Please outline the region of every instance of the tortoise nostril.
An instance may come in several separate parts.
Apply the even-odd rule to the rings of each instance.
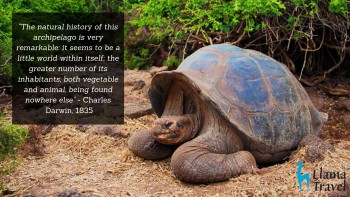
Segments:
[[[179,128],[182,126],[180,123],[176,122],[176,127]]]

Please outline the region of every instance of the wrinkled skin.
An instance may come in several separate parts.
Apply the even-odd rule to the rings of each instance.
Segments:
[[[195,99],[196,105],[192,110],[182,110],[185,109],[191,109],[191,106],[183,106],[183,94],[191,94],[180,84],[173,85],[162,117],[156,120],[152,129],[145,131],[136,132],[130,139],[128,144],[130,149],[138,155],[146,159],[156,160],[168,157],[173,153],[171,160],[171,166],[175,175],[182,181],[197,183],[206,183],[224,181],[230,178],[246,173],[252,173],[256,163],[252,154],[243,150],[243,142],[239,137],[224,121],[220,121],[216,114],[207,109],[207,106],[199,101],[194,95],[190,95],[191,98]],[[179,146],[174,153],[175,146]]]

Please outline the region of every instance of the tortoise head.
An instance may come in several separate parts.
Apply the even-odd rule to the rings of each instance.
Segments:
[[[198,131],[194,131],[194,127],[193,122],[191,119],[191,116],[166,116],[161,118],[160,118],[155,121],[154,124],[152,136],[155,140],[159,142],[159,143],[172,145],[173,144],[179,144],[188,140],[192,138],[194,133]]]

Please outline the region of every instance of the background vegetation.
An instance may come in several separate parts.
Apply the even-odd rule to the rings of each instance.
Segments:
[[[228,1],[216,0],[207,1],[203,0],[193,1],[159,0],[138,1],[124,0],[128,17],[128,22],[130,34],[127,43],[128,52],[126,65],[133,67],[144,67],[150,65],[161,65],[165,63],[177,64],[185,57],[197,49],[205,45],[228,42],[241,47],[255,49],[285,63],[294,73],[305,73],[320,77],[317,82],[321,81],[323,77],[342,65],[350,51],[349,46],[349,7],[350,1],[342,0],[294,0],[290,1],[274,0],[232,0]],[[343,67],[343,73],[349,74],[349,69]]]
[[[112,0],[0,0],[0,91],[7,87],[11,82],[11,52],[12,40],[11,36],[12,26],[12,13],[21,12],[45,12],[49,13],[62,12],[76,12],[80,13],[95,12],[115,12],[120,9],[122,5],[122,1]]]
[[[14,125],[11,125],[9,121],[5,118],[6,114],[6,110],[0,112],[0,176],[1,176],[8,173],[15,167],[17,163],[15,159],[15,154],[17,150],[18,147],[24,142],[27,137],[28,133],[28,130],[22,127]],[[0,181],[0,190],[1,192],[4,188],[3,184]]]
[[[126,14],[125,41],[125,63],[128,68],[144,68],[165,65],[171,67],[175,67],[179,65],[183,58],[204,45],[227,42],[245,48],[256,49],[284,63],[294,72],[323,77],[340,67],[342,73],[350,75],[350,69],[340,66],[349,61],[347,57],[350,52],[348,31],[350,27],[349,12],[349,1],[343,0],[294,0],[290,1],[274,0],[215,0],[207,1],[203,0],[193,1],[159,0],[123,0],[124,2],[113,0],[61,0],[0,0],[0,87],[0,91],[10,84],[11,70],[11,21],[13,12],[112,12],[123,9]]]
[[[123,2],[115,0],[0,0],[0,100],[4,93],[11,93],[11,81],[12,71],[11,67],[12,33],[12,13],[21,12],[45,12],[49,13],[62,12],[76,12],[80,13],[95,12],[114,12],[121,8]],[[0,101],[0,176],[9,172],[16,166],[15,154],[18,148],[28,137],[28,130],[20,126],[12,125],[10,119],[6,118],[6,109],[4,109],[4,103]],[[0,183],[0,190],[1,192],[4,186]]]

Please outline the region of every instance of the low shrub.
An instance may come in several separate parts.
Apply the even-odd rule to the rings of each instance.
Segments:
[[[343,0],[294,0],[290,1],[276,0],[214,0],[208,1],[204,0],[192,1],[160,0],[124,0],[125,8],[128,15],[131,35],[143,37],[145,30],[149,32],[147,36],[154,39],[146,41],[141,38],[142,47],[151,50],[164,50],[169,58],[176,55],[180,60],[200,47],[211,44],[229,42],[240,47],[258,50],[284,63],[294,72],[306,72],[312,74],[323,72],[327,74],[334,70],[342,63],[349,48],[348,32],[350,27],[349,12],[349,1]],[[138,54],[128,51],[129,58]],[[127,42],[126,51],[130,47]]]

